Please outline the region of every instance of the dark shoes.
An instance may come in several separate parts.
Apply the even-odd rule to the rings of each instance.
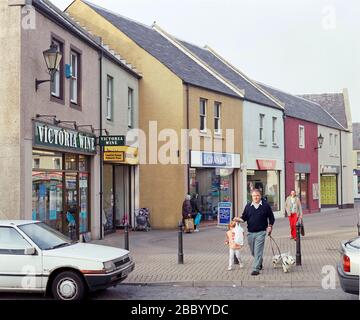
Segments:
[[[263,265],[261,264],[259,269],[262,270],[263,269]]]
[[[259,271],[252,271],[251,275],[254,276],[256,276],[260,274]]]

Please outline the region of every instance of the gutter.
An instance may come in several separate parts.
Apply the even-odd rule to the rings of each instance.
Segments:
[[[100,169],[100,221],[100,239],[103,239],[103,186],[103,148],[104,147],[100,146],[100,165],[99,163]],[[103,126],[102,113],[103,106],[102,91],[102,81],[103,65],[102,67],[103,61],[103,51],[100,51],[99,56],[99,69],[100,75],[99,79],[100,93],[100,118],[100,127],[99,125],[100,131],[100,135],[102,135]],[[102,40],[100,39],[100,40],[102,44]]]
[[[342,209],[344,208],[343,199],[343,164],[342,147],[342,132],[340,129],[340,175],[341,173],[340,180],[341,178],[340,185],[341,183],[340,189],[341,187],[340,193],[341,203],[340,208]]]

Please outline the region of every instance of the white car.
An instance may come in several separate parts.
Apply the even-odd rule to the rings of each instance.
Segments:
[[[80,300],[85,297],[87,292],[114,286],[125,279],[134,269],[135,265],[127,250],[105,246],[85,243],[72,242],[65,236],[44,223],[36,221],[0,221],[0,291],[44,292],[52,294],[55,299],[66,300]]]
[[[341,256],[341,263],[338,263],[337,270],[340,281],[341,286],[344,292],[355,294],[359,295],[360,270],[360,237],[347,241],[342,242],[340,250]]]

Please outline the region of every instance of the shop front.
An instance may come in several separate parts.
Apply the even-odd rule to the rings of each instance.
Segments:
[[[276,160],[264,160],[256,159],[256,168],[251,168],[251,167],[247,169],[247,201],[250,202],[252,201],[251,192],[255,189],[259,189],[262,195],[262,199],[268,202],[274,212],[280,211],[280,178],[281,170],[278,169],[278,165]]]
[[[34,133],[32,156],[32,219],[42,221],[63,233],[77,239],[82,235],[89,233],[91,228],[90,187],[91,172],[90,165],[92,158],[96,153],[96,137],[92,134],[55,126],[45,123],[35,121],[33,125]]]
[[[134,226],[135,219],[134,214],[136,206],[138,171],[138,167],[137,148],[125,146],[116,146],[112,147],[105,147],[104,151],[103,182],[103,215],[104,231],[106,235],[113,232],[118,228],[122,228],[127,222],[130,226]]]
[[[240,166],[240,154],[219,153],[196,151],[191,151],[191,157],[189,173],[189,191],[192,195],[196,194],[199,208],[205,221],[218,221],[218,224],[228,224],[234,215],[234,208],[238,202],[236,194],[237,176]]]
[[[320,166],[320,175],[321,205],[322,208],[333,207],[338,207],[338,177],[340,170],[340,166],[327,166],[323,165],[325,166]]]

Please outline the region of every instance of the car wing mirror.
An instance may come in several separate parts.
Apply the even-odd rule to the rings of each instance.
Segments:
[[[35,255],[36,252],[35,248],[31,247],[32,248],[27,248],[24,250],[24,254],[27,255]]]

